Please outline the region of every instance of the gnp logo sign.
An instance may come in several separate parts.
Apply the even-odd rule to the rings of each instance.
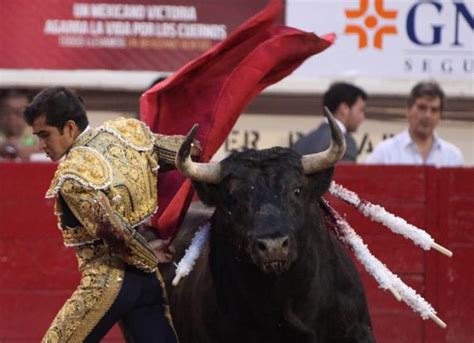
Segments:
[[[474,71],[474,0],[287,0],[287,24],[319,34],[334,32],[339,36],[334,46],[329,49],[306,64],[297,72],[301,74],[326,75],[330,77],[375,77],[384,79],[389,78],[422,78],[456,79],[471,83]]]
[[[410,72],[416,69],[420,72],[432,72],[434,68],[443,73],[451,73],[455,71],[472,74],[474,70],[473,51],[474,9],[469,8],[467,2],[461,1],[422,1],[399,4],[399,8],[387,8],[384,0],[359,0],[358,8],[345,8],[345,14],[347,21],[344,32],[348,35],[356,35],[359,49],[371,48],[382,50],[385,36],[399,34],[404,35],[411,45],[404,49],[406,56],[404,60],[405,71]],[[385,44],[394,44],[388,37]]]

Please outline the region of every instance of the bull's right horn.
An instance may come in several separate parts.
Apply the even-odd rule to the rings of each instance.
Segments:
[[[336,162],[340,160],[346,151],[346,143],[342,132],[329,109],[325,107],[326,116],[330,126],[332,138],[329,148],[322,152],[302,156],[301,163],[302,161],[303,169],[305,174],[311,174],[328,168],[334,166]]]
[[[216,184],[220,182],[221,178],[220,173],[220,163],[201,163],[193,162],[190,155],[192,143],[199,125],[195,124],[186,137],[176,155],[175,164],[178,170],[185,176],[194,181]]]

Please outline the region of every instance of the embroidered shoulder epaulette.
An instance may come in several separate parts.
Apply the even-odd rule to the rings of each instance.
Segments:
[[[119,118],[114,120],[106,121],[98,130],[108,132],[115,136],[125,144],[139,151],[148,151],[153,149],[154,141],[153,135],[148,127],[142,122],[136,119],[130,118]]]
[[[50,198],[55,197],[63,184],[67,179],[73,179],[80,183],[84,187],[98,190],[106,188],[110,186],[113,178],[113,172],[109,163],[102,155],[92,148],[84,146],[80,146],[72,149],[67,155],[64,161],[59,164],[49,188],[46,194],[46,198]]]

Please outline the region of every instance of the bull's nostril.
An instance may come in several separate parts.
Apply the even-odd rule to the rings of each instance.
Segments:
[[[257,248],[261,251],[263,252],[267,250],[267,247],[265,243],[260,241],[260,242],[257,243]]]

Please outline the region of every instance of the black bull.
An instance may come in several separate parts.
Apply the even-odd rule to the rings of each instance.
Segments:
[[[334,168],[330,167],[311,174],[304,174],[300,155],[290,149],[273,148],[266,150],[235,153],[220,163],[219,183],[194,182],[195,189],[204,204],[216,208],[210,220],[211,226],[209,239],[190,275],[182,279],[177,287],[170,285],[175,272],[172,266],[165,267],[164,271],[173,318],[181,342],[374,342],[364,291],[355,266],[332,233],[326,228],[320,204],[322,195],[328,190]],[[174,241],[177,262],[181,258],[196,227],[183,227]]]

